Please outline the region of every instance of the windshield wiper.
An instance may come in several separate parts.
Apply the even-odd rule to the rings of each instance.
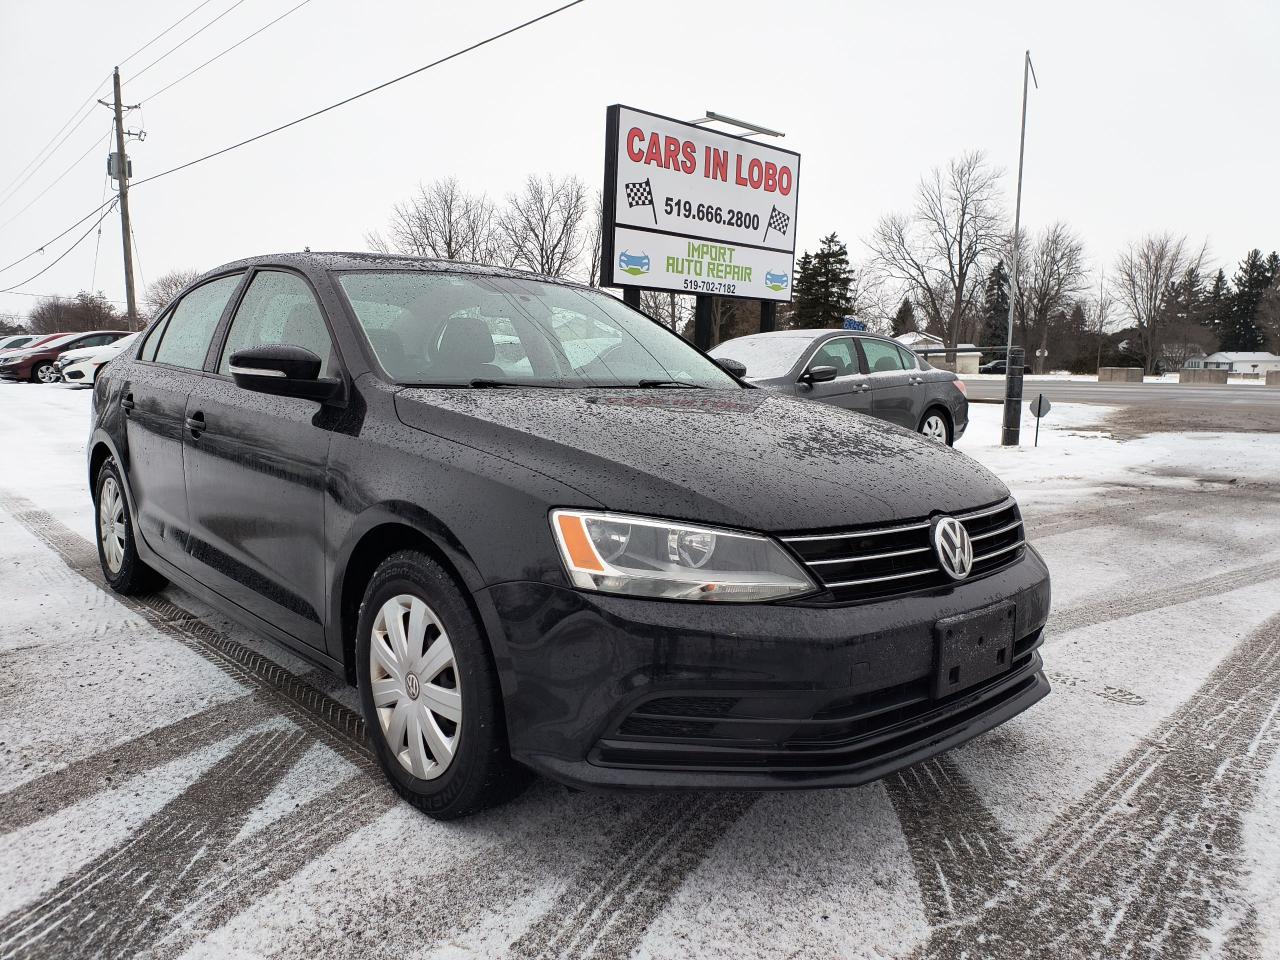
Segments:
[[[698,384],[675,380],[651,379],[642,379],[635,385],[640,388],[651,388],[668,387],[694,389],[706,389],[702,385]]]

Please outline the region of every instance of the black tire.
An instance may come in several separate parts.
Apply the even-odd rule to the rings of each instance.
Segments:
[[[487,641],[454,578],[422,551],[406,550],[392,555],[377,568],[365,591],[359,612],[355,652],[360,699],[369,737],[384,772],[401,797],[427,815],[438,820],[456,819],[512,798],[527,786],[533,775],[510,758],[499,681]],[[398,759],[387,738],[373,699],[371,653],[374,624],[384,605],[403,594],[423,601],[443,626],[452,647],[455,667],[450,676],[461,699],[461,720],[453,727],[455,748],[442,773],[432,778],[419,778]]]
[[[935,418],[941,422],[941,427],[944,433],[942,440],[947,446],[952,446],[954,442],[954,431],[950,416],[946,411],[939,407],[931,407],[925,411],[917,428],[918,433],[928,436],[932,435],[931,420]],[[937,439],[936,435],[930,438]]]
[[[136,550],[134,528],[122,477],[114,458],[108,458],[101,466],[94,480],[95,528],[99,561],[104,578],[113,591],[126,595],[138,595],[156,592],[168,583],[165,578],[141,560]],[[119,561],[114,570],[107,554],[107,536],[103,523],[103,492],[109,481],[114,484],[119,496],[122,512],[123,544],[119,551]]]
[[[32,368],[31,378],[32,382],[45,383],[57,382],[60,378],[57,374],[56,365],[51,361],[41,361]],[[45,379],[46,375],[54,377],[52,379]]]

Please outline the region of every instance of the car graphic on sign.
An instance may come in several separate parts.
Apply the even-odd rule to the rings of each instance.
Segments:
[[[765,285],[775,291],[781,291],[787,287],[789,280],[789,276],[785,273],[780,273],[766,272],[765,277]]]
[[[650,270],[650,258],[646,253],[633,254],[625,250],[618,255],[618,266],[622,271],[634,276],[646,275]]]

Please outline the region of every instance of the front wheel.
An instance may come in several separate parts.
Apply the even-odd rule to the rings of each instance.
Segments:
[[[376,570],[366,590],[360,609],[356,649],[357,674],[364,717],[377,757],[392,785],[404,799],[432,818],[446,820],[464,816],[511,797],[526,785],[530,775],[509,757],[498,677],[484,637],[460,590],[440,565],[420,551],[403,551],[388,558]]]
[[[45,361],[38,364],[33,368],[32,375],[33,381],[43,383],[54,383],[60,381],[60,376],[53,362]]]
[[[919,433],[928,439],[948,445],[952,444],[951,430],[949,421],[945,414],[936,409],[931,409],[926,413],[919,426]]]

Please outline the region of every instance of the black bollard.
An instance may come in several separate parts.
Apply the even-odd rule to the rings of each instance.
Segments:
[[[1011,347],[1008,352],[1006,367],[1006,387],[1004,404],[1002,436],[1001,441],[1002,446],[1018,446],[1020,434],[1021,402],[1023,394],[1024,350],[1020,347]]]

